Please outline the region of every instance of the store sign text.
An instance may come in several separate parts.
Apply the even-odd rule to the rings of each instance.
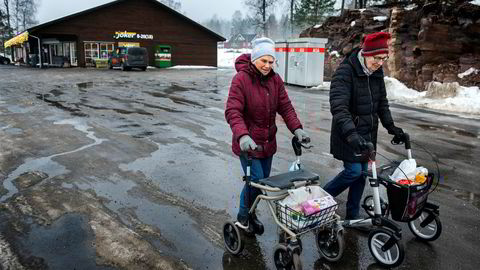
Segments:
[[[123,32],[115,32],[114,38],[117,39],[152,39],[153,41],[153,35],[147,34],[139,34],[135,32],[129,32],[125,31]]]

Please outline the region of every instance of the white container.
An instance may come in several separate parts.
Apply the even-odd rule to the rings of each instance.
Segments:
[[[325,46],[329,39],[317,38],[299,38],[297,39],[292,39],[288,40],[287,59],[286,80],[283,80],[287,83],[306,87],[317,86],[323,83],[324,71]]]
[[[279,40],[275,42],[275,60],[274,69],[276,73],[278,73],[284,82],[286,81],[287,73],[287,53],[288,45],[287,40]]]

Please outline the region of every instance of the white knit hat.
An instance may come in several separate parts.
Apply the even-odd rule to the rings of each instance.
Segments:
[[[252,41],[252,47],[253,47],[251,55],[251,60],[252,62],[261,57],[265,55],[269,55],[275,58],[275,43],[271,39],[264,37],[260,38],[258,38]]]

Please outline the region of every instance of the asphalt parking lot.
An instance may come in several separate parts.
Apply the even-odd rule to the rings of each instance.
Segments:
[[[7,269],[274,269],[272,258],[273,248],[276,243],[276,229],[265,205],[260,206],[259,215],[266,227],[266,234],[247,240],[247,248],[241,257],[233,257],[224,251],[221,233],[222,223],[235,217],[242,183],[239,161],[230,151],[231,132],[224,119],[224,105],[234,70],[229,69],[120,71],[77,68],[40,70],[13,66],[0,66],[0,178],[3,184],[0,188],[0,264]],[[406,225],[402,224],[406,257],[399,269],[475,269],[479,265],[480,183],[476,180],[480,170],[476,163],[479,155],[480,121],[475,119],[393,105],[392,112],[398,124],[409,132],[418,145],[435,154],[435,159],[419,149],[413,149],[420,161],[431,167],[438,163],[441,172],[440,185],[428,199],[439,204],[443,231],[439,240],[427,244],[416,241]],[[321,176],[325,183],[341,169],[341,164],[329,155],[330,116],[328,102],[328,92],[288,86],[288,92],[307,131],[311,135],[314,147],[302,157],[306,166]],[[341,261],[334,264],[321,260],[311,234],[305,236],[302,257],[305,269],[378,269],[367,247],[368,234],[347,230],[346,238],[347,248]],[[272,174],[285,172],[294,158],[290,145],[291,135],[279,118],[278,152],[274,159]],[[390,138],[383,129],[379,135],[379,162],[404,158],[404,149],[390,145]],[[346,198],[343,194],[339,198],[341,215]]]

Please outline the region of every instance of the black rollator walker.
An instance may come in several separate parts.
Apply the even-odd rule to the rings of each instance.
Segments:
[[[369,153],[369,159],[371,162],[371,172],[368,172],[367,178],[374,194],[365,198],[362,206],[369,216],[368,218],[355,220],[346,220],[342,222],[343,227],[347,228],[371,226],[372,228],[369,234],[368,245],[371,252],[378,264],[388,267],[394,267],[400,265],[404,258],[405,254],[403,245],[400,241],[402,235],[400,227],[387,217],[391,214],[393,221],[403,222],[407,222],[411,231],[419,240],[426,241],[434,241],[440,236],[442,228],[439,217],[439,206],[432,203],[427,202],[428,195],[431,191],[434,175],[433,173],[428,173],[426,180],[423,184],[413,185],[406,185],[400,184],[394,181],[389,177],[395,169],[399,167],[399,162],[394,162],[387,165],[380,166],[378,176],[377,171],[375,153],[373,144],[368,143]],[[407,159],[412,160],[411,144],[409,135],[405,133],[403,142],[397,142],[392,139],[392,144],[400,144],[404,142],[407,153]],[[381,184],[386,188],[388,197],[388,202],[381,198],[379,194],[379,185]],[[407,179],[406,174],[402,171]]]
[[[401,185],[390,180],[388,176],[399,166],[399,162],[391,162],[390,164],[384,165],[379,168],[380,174],[379,181],[387,190],[388,201],[381,199],[381,212],[383,216],[387,216],[391,214],[393,220],[401,222],[408,222],[409,229],[416,237],[419,241],[434,241],[439,237],[442,231],[442,225],[439,216],[439,206],[428,201],[428,196],[435,188],[431,189],[435,178],[435,173],[428,172],[425,183],[418,185]],[[374,207],[373,196],[366,196],[362,206],[369,216],[374,216]],[[407,158],[412,159],[411,141],[409,135],[405,133],[405,148],[407,152]],[[439,181],[440,173],[437,165],[437,185]],[[394,142],[392,139],[392,144],[401,144]]]
[[[274,252],[274,262],[277,269],[289,269],[302,270],[302,263],[300,257],[302,250],[302,245],[300,236],[312,230],[316,235],[318,252],[331,261],[338,261],[342,256],[344,249],[343,231],[339,222],[339,216],[334,213],[337,208],[336,203],[316,213],[306,216],[288,206],[281,203],[289,194],[288,190],[303,188],[308,189],[315,186],[320,187],[319,176],[303,168],[300,163],[300,157],[302,152],[302,148],[310,148],[309,144],[310,140],[309,137],[300,143],[295,136],[292,140],[292,145],[297,158],[298,170],[285,173],[259,180],[258,183],[252,182],[250,178],[250,170],[252,162],[250,155],[244,152],[248,159],[246,174],[244,178],[246,184],[259,189],[262,193],[256,199],[250,209],[249,215],[254,212],[260,200],[264,200],[268,202],[268,206],[275,222],[280,229],[279,242],[276,246]],[[227,250],[232,254],[236,255],[241,253],[244,247],[244,242],[242,238],[252,232],[258,234],[262,234],[264,230],[257,232],[250,228],[246,230],[241,229],[236,222],[229,221],[224,224],[223,231],[224,242]],[[318,242],[324,238],[326,231],[331,232],[337,232],[334,234],[328,234],[329,240],[329,248],[325,250],[325,245]]]

